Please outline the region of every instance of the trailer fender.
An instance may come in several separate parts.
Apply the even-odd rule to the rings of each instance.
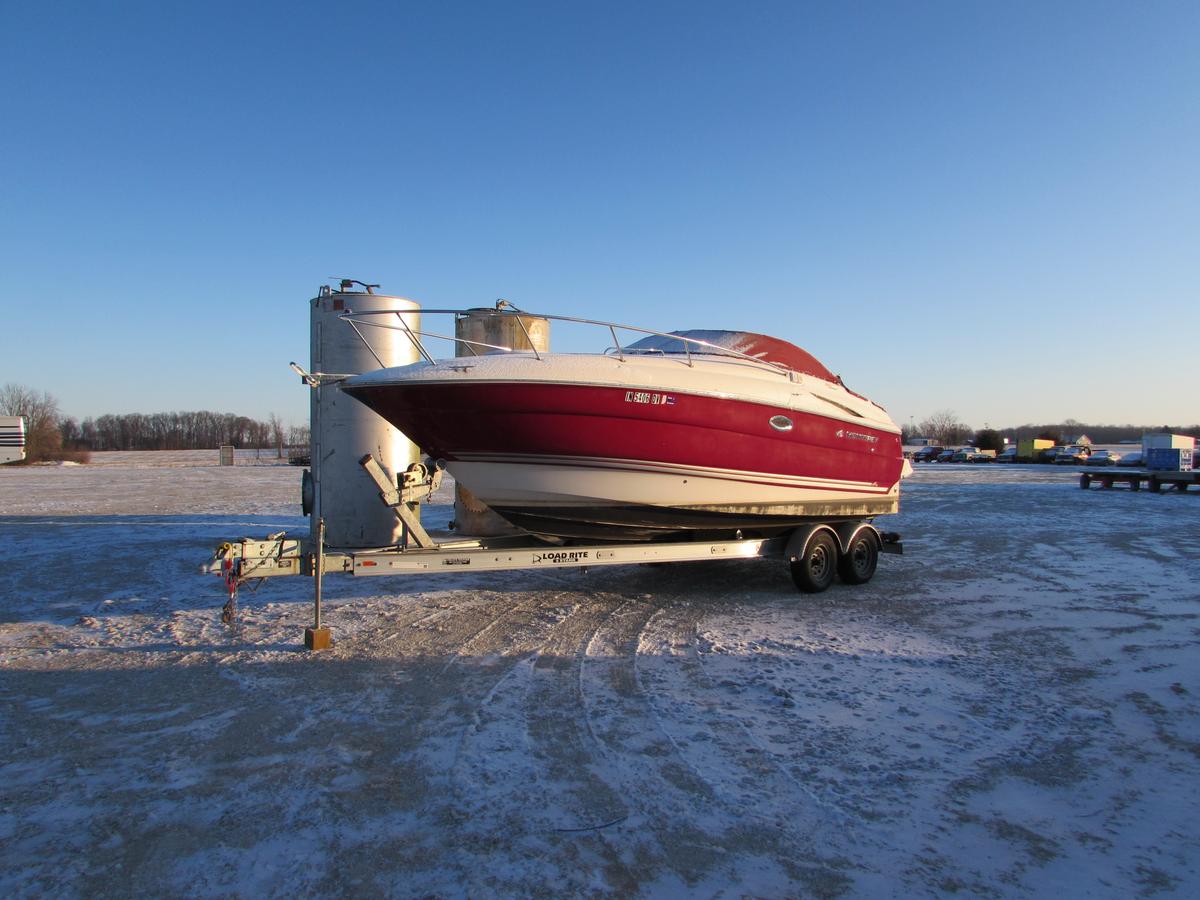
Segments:
[[[882,550],[883,541],[877,529],[870,522],[842,522],[833,527],[838,538],[840,553],[847,553],[858,537],[864,533],[868,533],[875,542],[877,550]]]
[[[800,591],[810,594],[821,593],[832,585],[842,553],[839,547],[839,539],[833,528],[824,522],[800,527],[790,535],[785,552],[793,582]]]
[[[891,554],[903,554],[903,548],[899,534],[888,532],[880,532],[872,523],[863,521],[853,521],[833,524],[827,523],[817,523],[797,528],[789,537],[784,554],[786,559],[793,562],[803,557],[809,542],[814,534],[822,530],[832,534],[837,544],[839,553],[846,554],[861,532],[868,531],[873,535],[879,552]]]
[[[784,553],[785,558],[790,562],[795,562],[805,556],[809,544],[814,535],[820,532],[825,532],[831,535],[837,544],[840,552],[844,552],[845,546],[836,530],[827,523],[815,523],[814,524],[798,527],[789,537]]]

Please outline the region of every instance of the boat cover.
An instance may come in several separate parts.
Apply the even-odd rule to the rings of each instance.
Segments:
[[[739,331],[717,330],[686,330],[671,332],[671,335],[702,341],[717,347],[734,351],[791,369],[797,372],[834,383],[840,383],[838,378],[808,352],[786,341],[761,334]],[[657,351],[665,353],[687,353],[688,347],[681,341],[677,341],[665,335],[650,335],[625,348],[631,351]],[[705,348],[692,344],[689,349],[693,353],[703,353]]]

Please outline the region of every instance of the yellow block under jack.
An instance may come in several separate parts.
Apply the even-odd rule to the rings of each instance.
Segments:
[[[306,648],[311,651],[316,651],[327,649],[332,646],[331,632],[329,628],[324,626],[320,627],[310,627],[305,628],[304,644]]]

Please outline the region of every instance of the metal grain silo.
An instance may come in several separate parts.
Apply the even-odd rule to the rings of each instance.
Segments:
[[[456,319],[455,336],[460,340],[456,344],[456,356],[465,357],[503,352],[492,347],[507,347],[515,351],[535,349],[540,352],[549,350],[550,324],[547,319],[497,308],[471,309]],[[517,533],[516,529],[460,485],[456,485],[455,512],[455,530],[462,535],[482,537]],[[465,341],[471,341],[491,347],[469,344]]]
[[[402,366],[420,359],[412,342],[403,331],[359,326],[370,348],[341,316],[346,311],[419,310],[418,303],[404,298],[344,289],[350,285],[344,282],[340,291],[323,286],[311,303],[311,371],[323,375],[311,398],[312,531],[321,516],[325,521],[325,543],[332,547],[359,548],[397,545],[402,539],[402,526],[393,512],[380,501],[377,487],[357,462],[367,453],[374,455],[394,483],[397,475],[420,458],[417,447],[376,413],[342,392],[338,383],[343,378],[384,367]],[[420,328],[418,315],[405,315],[405,321],[414,329]]]

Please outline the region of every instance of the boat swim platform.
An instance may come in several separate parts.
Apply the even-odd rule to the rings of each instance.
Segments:
[[[1168,471],[1122,468],[1106,468],[1093,471],[1083,471],[1079,473],[1079,486],[1087,491],[1093,483],[1105,490],[1113,488],[1117,484],[1126,484],[1131,491],[1140,491],[1144,485],[1151,493],[1159,493],[1165,488],[1171,488],[1178,492],[1186,492],[1191,485],[1200,485],[1200,470],[1182,471]]]

